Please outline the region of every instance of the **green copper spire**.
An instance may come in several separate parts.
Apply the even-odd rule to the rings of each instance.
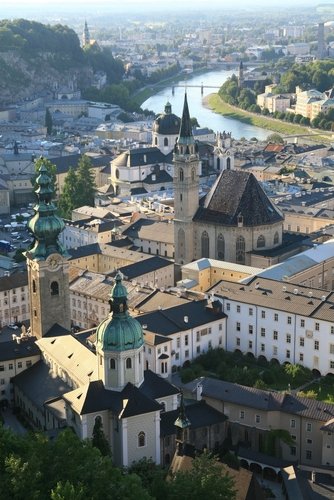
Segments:
[[[142,346],[144,342],[142,328],[140,323],[129,315],[127,301],[127,289],[122,283],[122,276],[119,271],[115,278],[115,283],[111,291],[109,303],[110,305],[110,314],[98,327],[96,332],[97,346],[105,351],[123,351],[136,349]]]
[[[35,191],[38,201],[34,208],[35,214],[30,220],[28,224],[29,229],[35,238],[35,242],[31,250],[27,252],[30,258],[37,260],[45,260],[51,253],[57,253],[66,256],[66,252],[58,240],[58,236],[65,226],[63,220],[55,214],[56,208],[52,202],[53,190],[46,166],[42,165],[39,170],[39,174],[36,181],[38,187]]]
[[[185,429],[190,427],[191,423],[188,419],[186,415],[184,402],[183,393],[182,391],[181,393],[181,399],[178,417],[174,423],[175,426],[181,429]]]

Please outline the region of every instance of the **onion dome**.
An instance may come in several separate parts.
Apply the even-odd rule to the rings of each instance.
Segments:
[[[28,228],[35,238],[35,242],[33,248],[27,252],[31,258],[38,260],[45,260],[51,253],[58,253],[66,256],[66,252],[58,240],[58,236],[65,226],[64,221],[55,214],[56,208],[52,202],[52,198],[54,191],[51,185],[51,181],[46,167],[42,165],[39,170],[39,174],[36,181],[38,187],[35,191],[38,201],[34,208],[35,214],[30,220],[28,224]]]
[[[127,289],[122,283],[122,275],[118,272],[115,278],[115,283],[111,291],[109,303],[110,305],[110,314],[105,320],[101,322],[96,331],[97,348],[106,351],[125,351],[140,348],[144,342],[141,324],[135,319],[131,317],[128,311],[127,300]]]
[[[179,135],[181,121],[179,117],[172,113],[172,106],[168,101],[165,106],[165,112],[157,115],[154,121],[153,128],[153,132],[157,134],[164,135]]]

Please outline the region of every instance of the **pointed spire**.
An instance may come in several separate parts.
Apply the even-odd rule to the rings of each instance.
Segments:
[[[186,415],[184,401],[183,392],[181,392],[181,399],[178,417],[174,423],[175,426],[181,429],[185,429],[189,427],[190,427],[191,423],[187,417]]]
[[[189,111],[187,99],[187,93],[185,93],[184,103],[182,116],[181,125],[178,141],[179,144],[190,144],[194,143],[194,138],[192,133],[192,129]]]

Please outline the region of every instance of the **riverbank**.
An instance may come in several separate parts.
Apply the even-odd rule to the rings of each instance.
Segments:
[[[224,115],[226,117],[238,120],[243,123],[250,125],[256,126],[269,131],[276,132],[284,136],[307,136],[307,140],[318,142],[324,142],[328,143],[332,141],[332,134],[325,131],[323,131],[312,129],[273,118],[246,111],[226,103],[222,100],[218,94],[214,93],[203,98],[203,105],[216,113]]]
[[[202,68],[194,71],[190,74],[179,73],[169,78],[154,84],[148,85],[135,93],[132,98],[137,104],[141,106],[143,102],[144,102],[152,96],[159,92],[167,87],[171,87],[176,84],[182,81],[187,81],[188,78],[192,78],[208,72],[208,68]]]

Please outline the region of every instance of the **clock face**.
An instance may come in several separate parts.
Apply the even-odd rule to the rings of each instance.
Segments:
[[[47,259],[47,264],[50,270],[56,270],[59,266],[61,262],[61,258],[59,255],[55,254],[51,254]]]

